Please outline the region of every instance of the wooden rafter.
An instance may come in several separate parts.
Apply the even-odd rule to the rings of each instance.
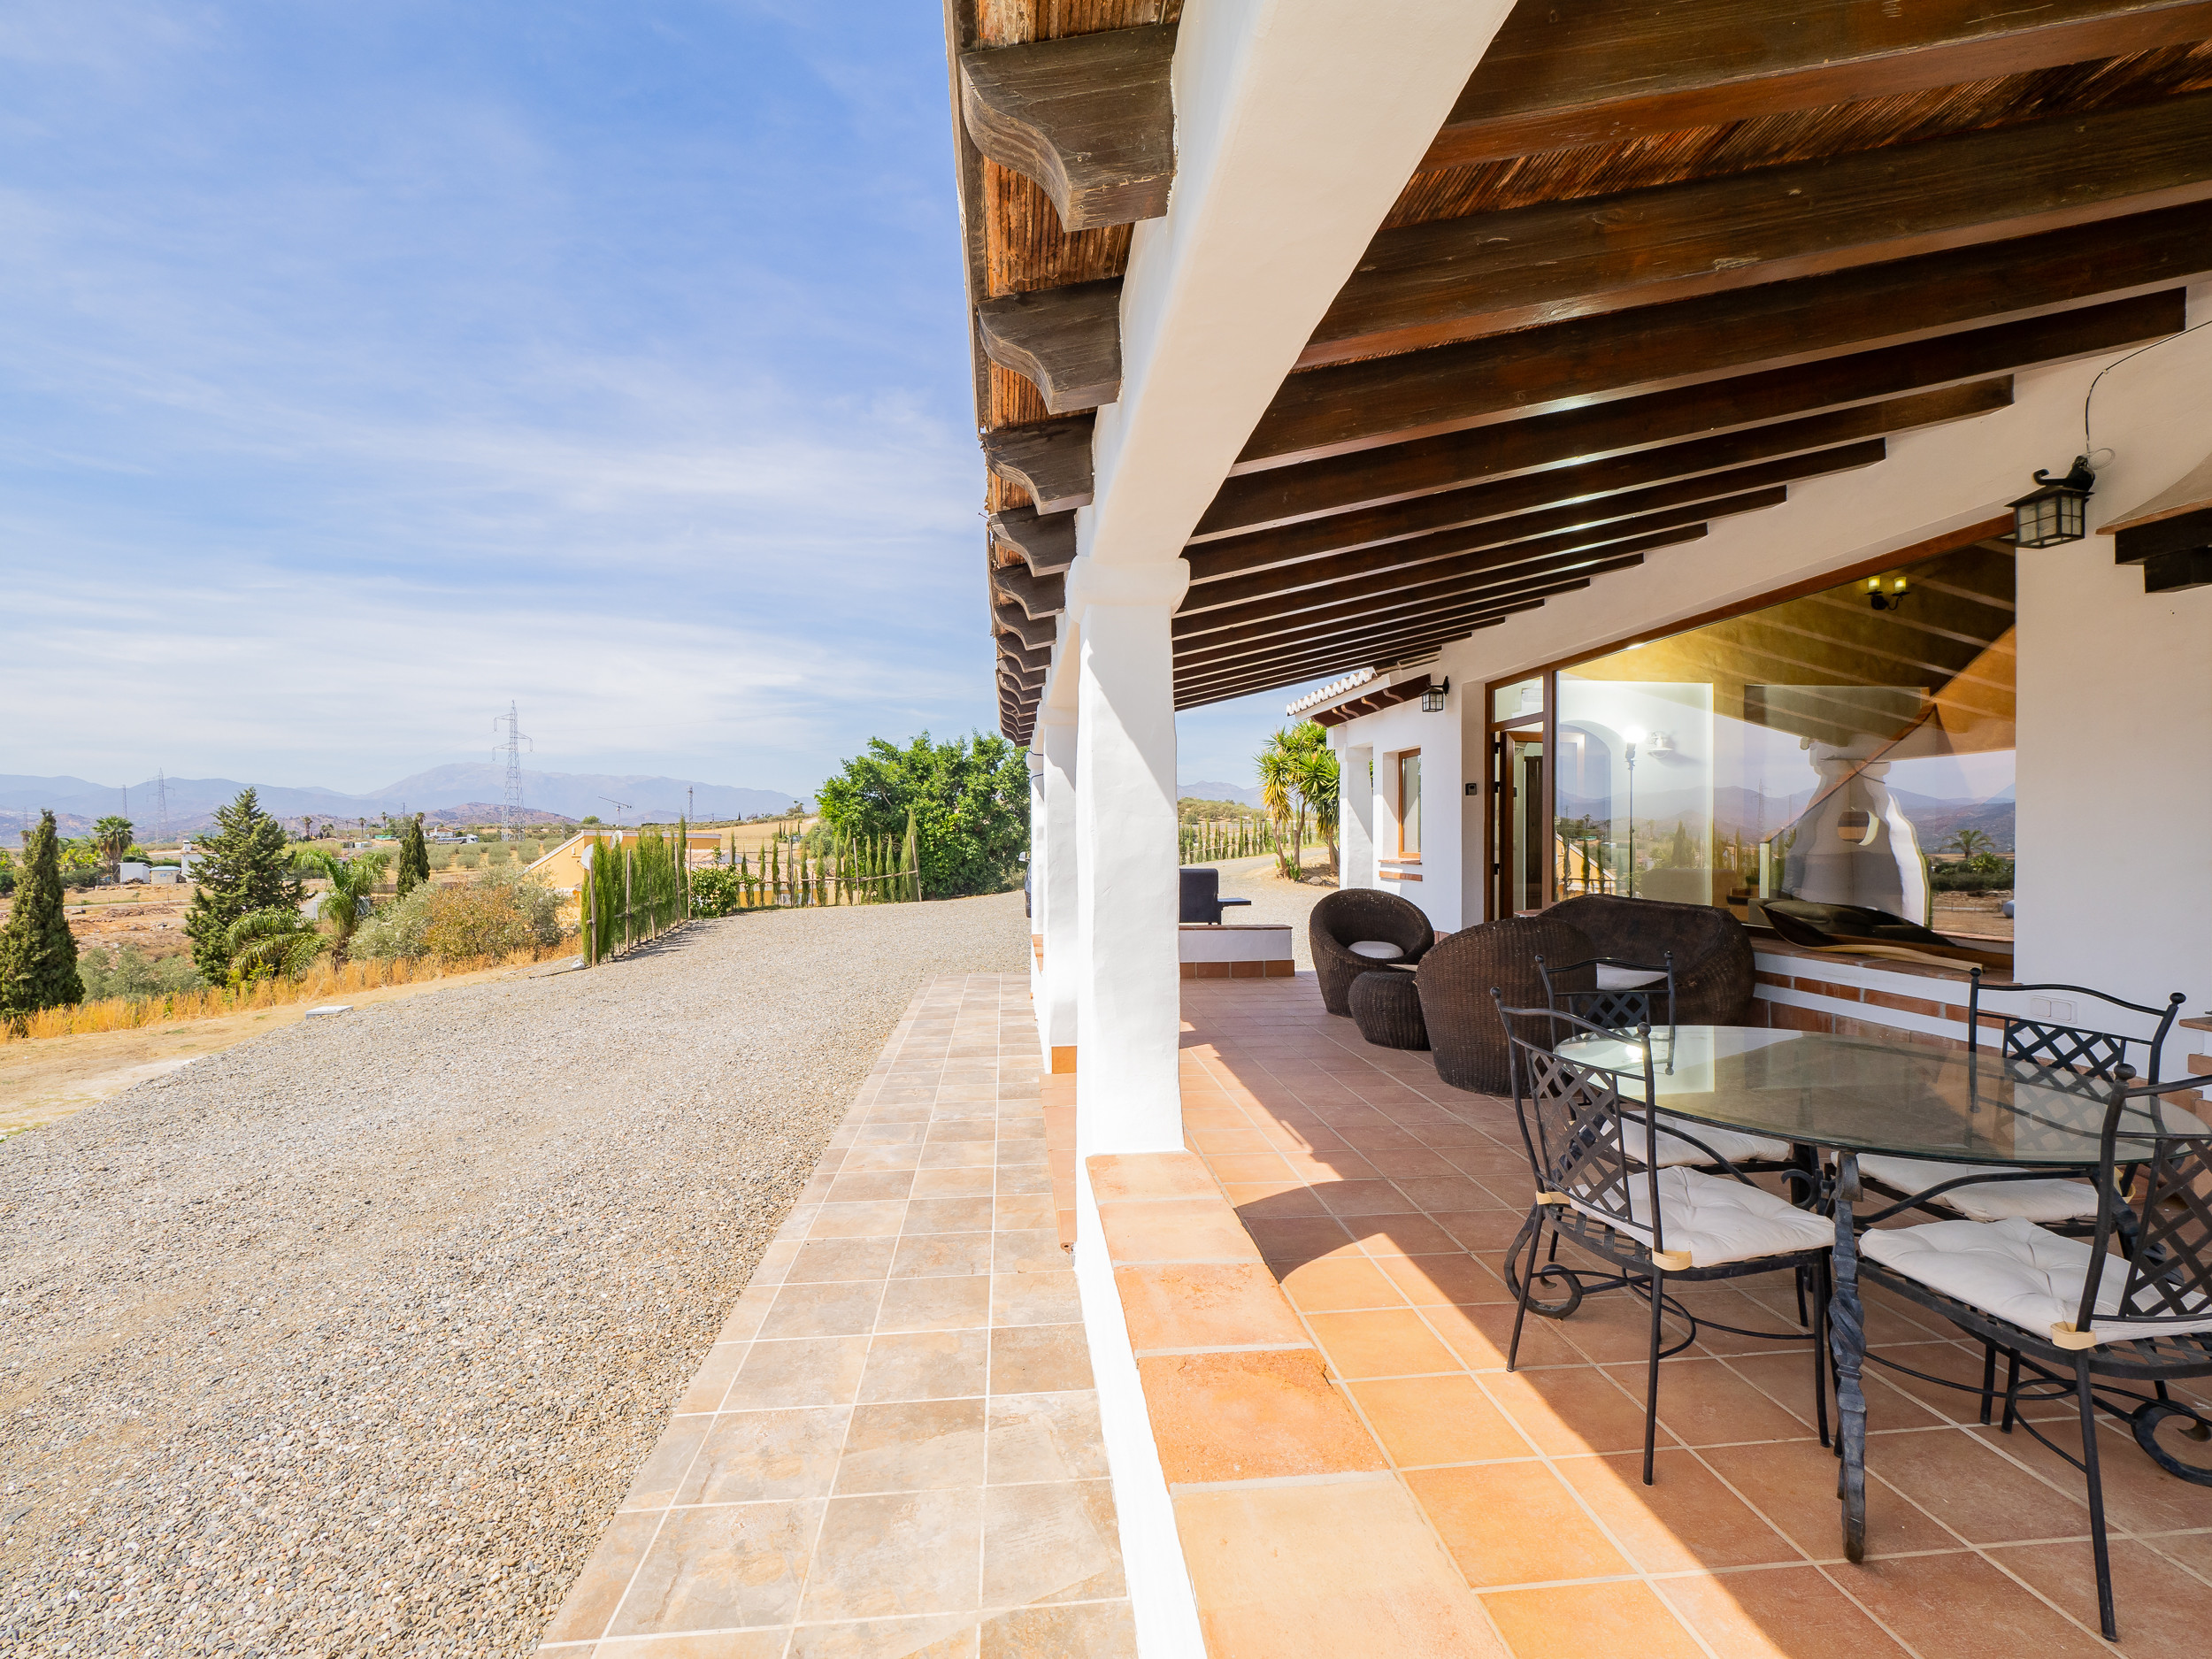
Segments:
[[[1072,563],[1077,552],[1076,527],[1072,511],[1041,515],[1033,507],[1019,507],[989,515],[987,522],[993,544],[1005,548],[1025,563],[1032,574],[1040,578],[1064,572]]]
[[[1092,417],[1087,414],[985,433],[981,442],[991,470],[1021,487],[1028,495],[1038,516],[1067,512],[1089,503],[1093,490]]]
[[[1120,388],[1119,279],[989,299],[975,309],[982,347],[993,361],[1033,380],[1050,413],[1062,416],[1117,402]]]
[[[992,567],[989,576],[995,594],[1020,608],[1027,618],[1041,622],[1058,614],[1064,607],[1064,577],[1057,575],[1041,578],[1030,575],[1021,565]]]

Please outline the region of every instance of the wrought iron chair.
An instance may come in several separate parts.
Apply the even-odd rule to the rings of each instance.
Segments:
[[[1534,960],[1550,1009],[1617,1033],[1632,1033],[1640,1026],[1672,1028],[1676,999],[1673,951],[1669,950],[1657,965],[1600,956],[1551,968],[1540,953]],[[1717,1155],[1741,1171],[1772,1173],[1794,1167],[1791,1146],[1778,1141],[1701,1125],[1690,1139],[1674,1132],[1672,1116],[1661,1110],[1655,1146],[1646,1139],[1640,1125],[1630,1126],[1626,1138],[1630,1156],[1640,1163],[1656,1161],[1661,1166],[1714,1167]],[[1594,972],[1594,988],[1566,989],[1559,982],[1586,971]]]
[[[2097,1224],[2099,1193],[2085,1178],[2091,1171],[2055,1172],[1870,1155],[1860,1157],[1863,1183],[1886,1197],[1915,1200],[1915,1206],[1929,1214],[1987,1222],[2016,1217],[2075,1236],[2087,1236]],[[2008,986],[2013,994],[2063,992],[2156,1020],[2154,1033],[2147,1039],[2016,1015],[1991,1015],[1999,1022],[1995,1062],[2017,1083],[2048,1079],[2076,1085],[2084,1076],[2107,1083],[2159,1079],[2162,1048],[2185,999],[2177,991],[2162,1007],[2138,1004],[2083,987],[2056,984]],[[1970,1051],[1979,1058],[1982,1049],[1981,970],[1970,971],[1968,1018]],[[2142,1050],[2143,1068],[2131,1064],[2131,1050]]]
[[[2022,1426],[2086,1478],[2102,1633],[2117,1640],[2096,1433],[2098,1410],[2128,1423],[2138,1443],[2164,1470],[2194,1484],[2212,1486],[2212,1463],[2184,1463],[2159,1435],[2173,1420],[2192,1443],[2212,1440],[2212,1416],[2170,1397],[2171,1381],[2212,1375],[2212,1125],[2158,1097],[2212,1086],[2212,1076],[2162,1084],[2113,1085],[2102,1126],[2094,1229],[2087,1241],[2013,1217],[1996,1221],[1951,1219],[1888,1230],[1870,1225],[1909,1208],[1909,1201],[1863,1219],[1861,1276],[1936,1312],[2014,1359],[2004,1391],[2004,1432]],[[2070,1393],[2079,1406],[2080,1457],[2055,1443],[2016,1409],[2021,1401],[2062,1399]],[[2116,1240],[2133,1235],[2133,1249],[2124,1256],[2112,1248]],[[2043,1393],[2022,1394],[2022,1370]],[[1985,1371],[1983,1421],[1994,1389]],[[2118,1386],[2121,1381],[2150,1385],[2149,1393]]]
[[[1621,1033],[1554,1009],[1510,1009],[1492,991],[1510,1049],[1515,1102],[1538,1192],[1521,1235],[1528,1240],[1528,1269],[1516,1274],[1519,1240],[1509,1253],[1508,1273],[1518,1298],[1507,1366],[1512,1371],[1527,1313],[1564,1319],[1589,1292],[1624,1287],[1650,1305],[1643,1481],[1653,1483],[1660,1362],[1694,1342],[1701,1324],[1758,1339],[1811,1341],[1817,1417],[1822,1441],[1828,1441],[1823,1347],[1826,1325],[1825,1271],[1833,1227],[1829,1221],[1756,1187],[1715,1152],[1714,1160],[1732,1179],[1694,1169],[1632,1160],[1625,1144],[1632,1132],[1649,1133],[1648,1106],[1655,1090],[1648,1025],[1640,1025],[1641,1099],[1623,1094],[1622,1073],[1563,1056],[1555,1050],[1579,1035],[1619,1041]],[[1800,1270],[1811,1273],[1816,1294],[1809,1331],[1753,1332],[1699,1317],[1666,1294],[1669,1280],[1701,1282]],[[1555,1258],[1562,1238],[1598,1263],[1602,1276],[1589,1280]],[[1688,1335],[1663,1350],[1662,1317],[1670,1311],[1688,1325]],[[1539,1303],[1532,1294],[1538,1279],[1563,1284],[1563,1302]],[[1546,1229],[1551,1235],[1551,1258],[1545,1260]],[[1523,1033],[1544,1033],[1540,1043]]]

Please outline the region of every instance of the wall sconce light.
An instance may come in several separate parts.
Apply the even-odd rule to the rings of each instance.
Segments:
[[[1440,683],[1432,682],[1422,694],[1421,706],[1424,712],[1442,712],[1446,707],[1446,701],[1449,689],[1449,682],[1448,678]]]
[[[1868,603],[1874,611],[1880,611],[1901,609],[1909,594],[1908,579],[1901,573],[1889,579],[1886,587],[1882,577],[1869,578],[1866,588]]]
[[[2015,514],[2015,528],[2009,539],[2017,548],[2033,549],[2082,540],[2085,534],[2085,503],[2094,487],[2094,473],[2085,455],[2077,457],[2065,477],[2055,478],[2040,468],[2033,475],[2038,488],[2009,503]]]

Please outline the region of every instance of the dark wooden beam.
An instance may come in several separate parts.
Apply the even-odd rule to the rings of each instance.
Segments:
[[[1039,515],[1064,513],[1091,503],[1093,488],[1092,442],[1094,418],[1088,414],[1028,425],[1001,428],[982,434],[982,444],[989,469],[1026,490]]]
[[[983,301],[977,308],[977,322],[984,350],[995,364],[1033,380],[1050,412],[1057,416],[1089,410],[1118,401],[1121,378],[1118,305],[1121,280],[1115,279]]]
[[[1427,655],[1482,630],[1502,625],[1512,615],[1540,609],[1545,601],[1531,598],[1479,617],[1310,653],[1259,660],[1232,674],[1202,676],[1178,681],[1175,689],[1179,703],[1195,695],[1210,696],[1235,695],[1334,676],[1362,667],[1379,668]]]
[[[1348,574],[1341,579],[1294,587],[1266,588],[1271,573],[1242,580],[1261,585],[1250,596],[1205,610],[1179,611],[1171,622],[1171,634],[1179,644],[1250,623],[1336,607],[1348,603],[1379,604],[1400,594],[1435,589],[1439,585],[1498,572],[1548,568],[1557,560],[1600,557],[1602,549],[1729,513],[1781,504],[1786,490],[1777,486],[1770,491],[1751,492],[1718,509],[1706,503],[1691,503],[1608,525],[1461,554]],[[1388,555],[1398,544],[1344,557],[1349,561]]]
[[[961,105],[966,127],[982,155],[1037,182],[1050,197],[1068,233],[1163,216],[1174,172],[1173,108],[1170,78],[1177,27],[1169,24],[1113,30],[960,54]]]
[[[1281,562],[1447,528],[1559,503],[1835,446],[1984,414],[2010,404],[2010,378],[2000,378],[1611,456],[1605,458],[1402,496],[1347,511],[1324,510],[1248,533],[1253,556],[1263,562]],[[1191,551],[1220,547],[1240,532],[1231,522],[1241,512],[1268,511],[1303,500],[1306,469],[1291,467],[1228,481],[1202,522]],[[1479,465],[1487,449],[1486,433],[1431,445],[1447,452],[1438,474],[1448,474],[1453,452],[1467,465]],[[1318,464],[1322,472],[1349,475],[1353,470],[1335,462]],[[1283,488],[1271,496],[1259,488],[1271,480]]]
[[[2212,197],[2212,92],[1609,196],[1559,201],[1386,231],[1378,236],[1300,356],[1302,368],[1431,347],[1562,320],[2028,236]]]
[[[2093,355],[2166,336],[2184,326],[2185,289],[2176,289],[1960,333],[1924,342],[1876,350],[1388,447],[1226,480],[1200,527],[1260,525],[1381,503],[1474,481],[1661,446],[1664,443],[1991,377],[2026,366]]]
[[[994,566],[989,572],[995,594],[1020,607],[1025,615],[1033,621],[1042,621],[1057,615],[1064,607],[1064,577],[1059,576],[1042,578],[1033,577],[1022,566]]]
[[[2212,4],[2203,0],[2046,0],[2025,7],[2007,0],[1855,0],[1778,7],[1763,0],[1520,0],[1494,40],[1420,166],[1425,171],[1578,145],[1604,143],[1852,101],[1886,96],[2176,45],[2212,36]]]
[[[1017,641],[1026,650],[1049,649],[1055,642],[1056,629],[1050,621],[1032,621],[1018,604],[1008,602],[995,604],[992,612],[995,626]]]
[[[1425,546],[1436,534],[1480,533],[1497,542],[1632,516],[1636,513],[1874,465],[1886,458],[1886,440],[1875,439],[1715,472],[1698,472],[1645,488],[1593,493],[1590,483],[1640,470],[1648,472],[1663,451],[1525,477],[1362,512],[1317,519],[1249,535],[1194,544],[1185,550],[1194,588],[1261,571],[1302,576],[1305,566],[1354,552]],[[1537,511],[1501,514],[1481,509],[1517,495],[1559,502]]]
[[[1033,507],[1022,507],[991,514],[987,521],[992,541],[1022,557],[1032,575],[1041,578],[1062,573],[1073,563],[1077,550],[1076,518],[1072,511],[1041,515]]]
[[[1506,335],[1292,374],[1271,403],[1232,471],[1244,472],[1786,366],[1886,346],[1929,350],[1954,334],[1989,321],[2185,281],[2212,268],[2212,203],[2201,203],[2072,229],[1529,328]]]

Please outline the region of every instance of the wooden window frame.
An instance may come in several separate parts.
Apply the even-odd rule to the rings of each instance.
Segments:
[[[1395,822],[1397,853],[1394,862],[1419,864],[1423,856],[1418,849],[1409,855],[1405,849],[1405,762],[1409,758],[1418,761],[1423,752],[1419,746],[1395,751]]]

